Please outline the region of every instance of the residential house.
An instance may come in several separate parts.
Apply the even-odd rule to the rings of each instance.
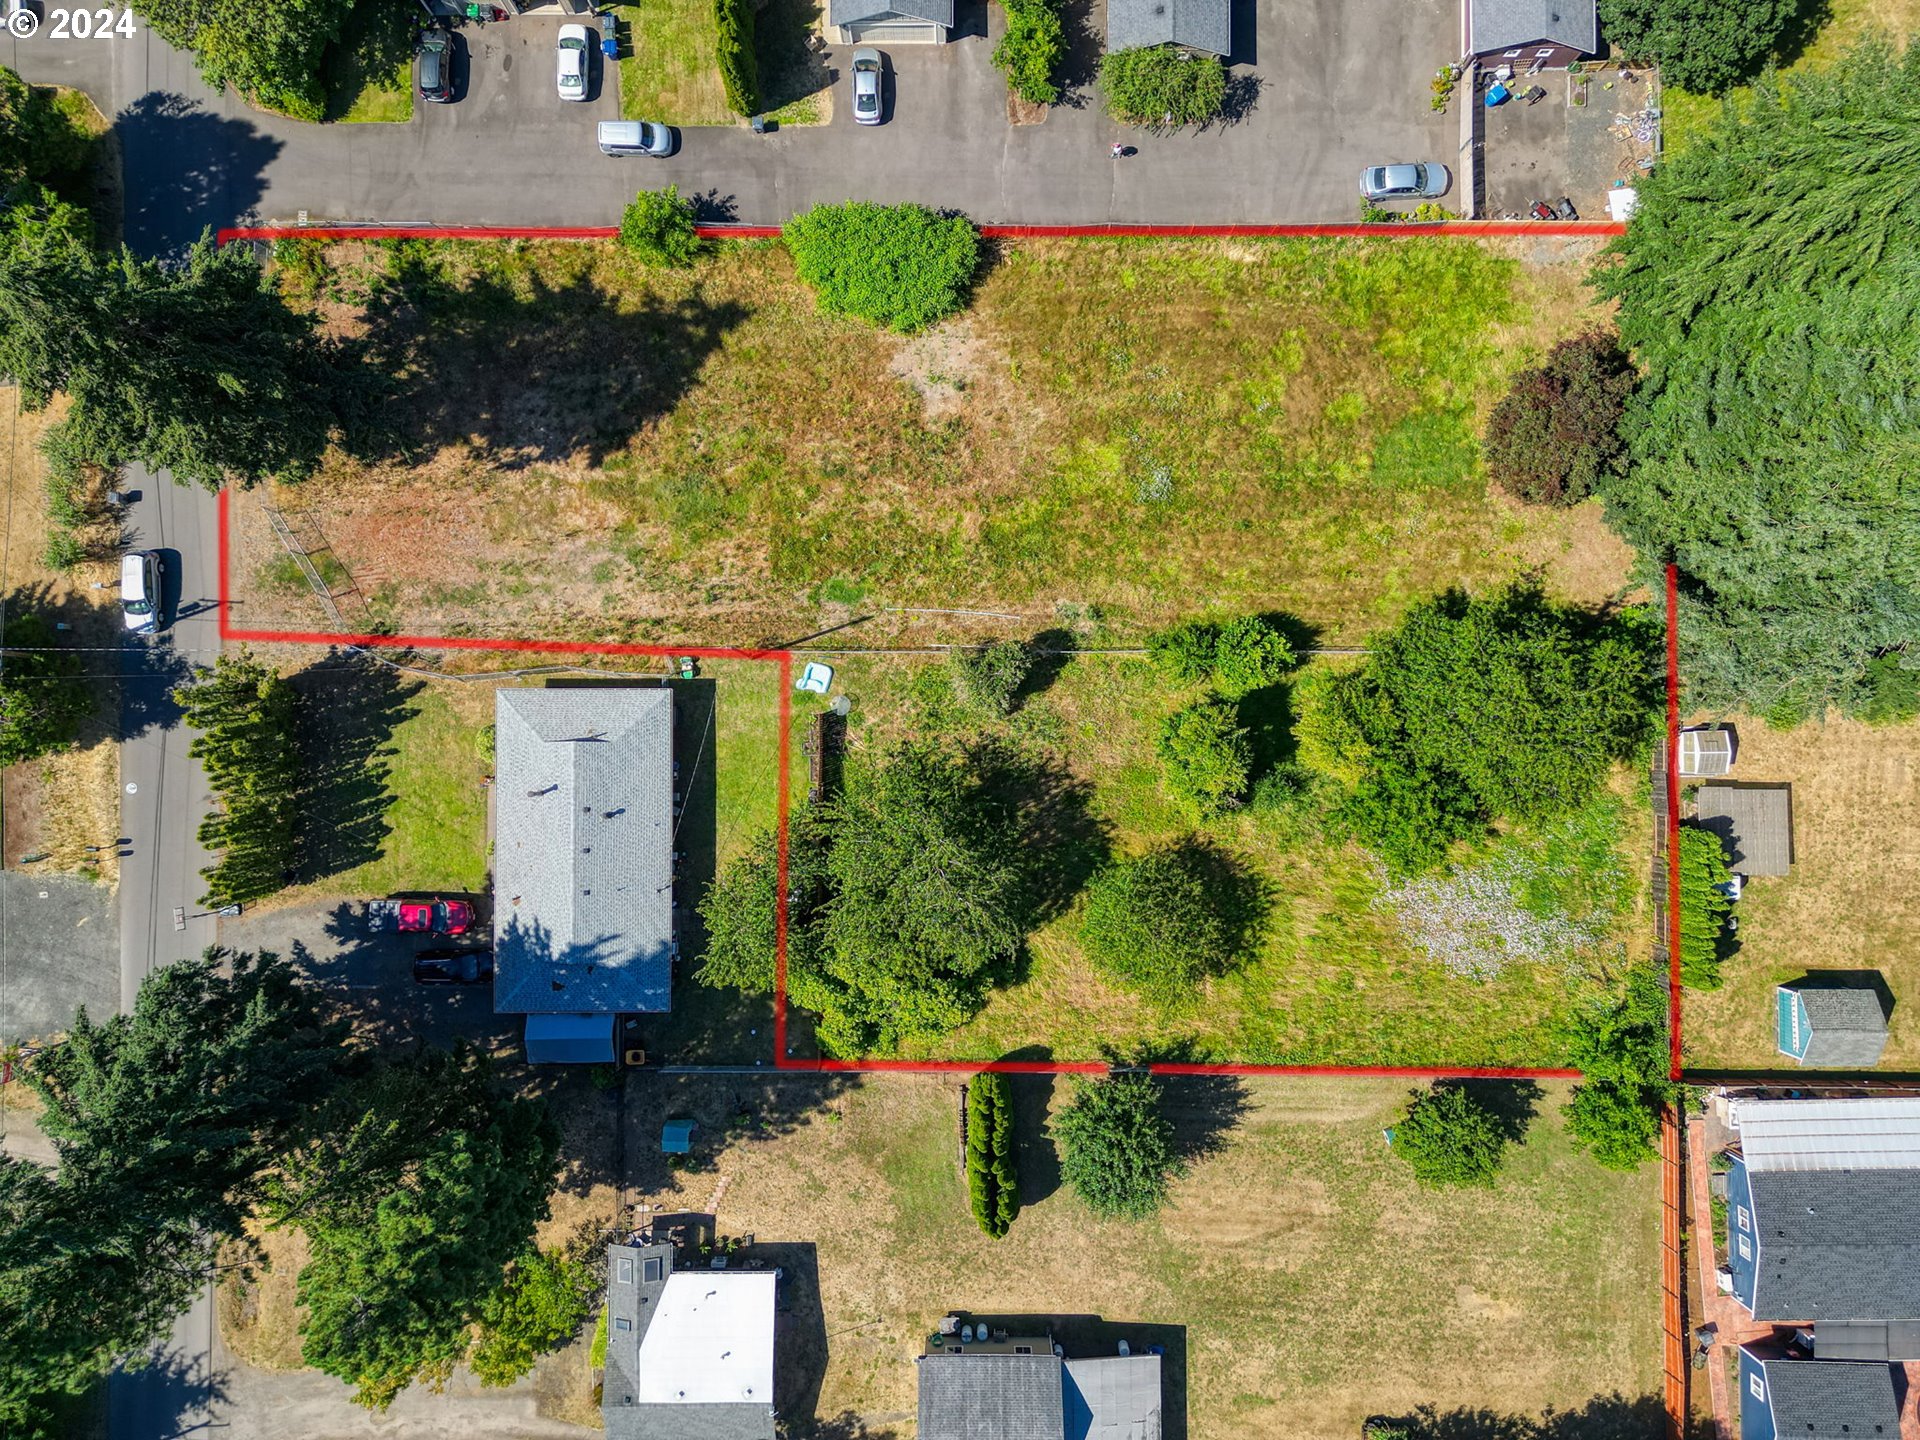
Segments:
[[[1517,72],[1566,67],[1570,62],[1595,55],[1599,48],[1596,0],[1467,0],[1465,54],[1487,68],[1507,65]]]
[[[1106,22],[1106,47],[1108,51],[1164,45],[1173,45],[1226,58],[1231,52],[1231,0],[1108,0]]]
[[[667,686],[506,688],[496,693],[496,742],[494,882],[495,1007],[497,1012],[527,1015],[527,1058],[534,1063],[613,1061],[615,1016],[669,1010],[673,957],[673,695]]]
[[[828,23],[832,43],[843,45],[910,44],[945,44],[955,23],[955,0],[829,0]]]
[[[607,1247],[607,1344],[602,1392],[602,1414],[608,1440],[775,1440],[774,1373],[777,1272],[769,1271],[675,1270],[673,1246],[612,1244]]]
[[[1889,1358],[1920,1360],[1920,1243],[1920,1099],[1735,1101],[1729,1117],[1740,1138],[1727,1174],[1728,1252],[1724,1285],[1757,1320],[1814,1326],[1814,1354],[1824,1354],[1821,1338],[1836,1326],[1852,1354],[1908,1350]]]
[[[1160,1440],[1162,1430],[1161,1358],[1156,1352],[1067,1359],[1048,1333],[971,1332],[972,1326],[945,1328],[933,1338],[918,1362],[918,1440]]]
[[[1900,1413],[1890,1365],[1796,1358],[1774,1351],[1773,1347],[1742,1346],[1739,1353],[1740,1440],[1869,1440],[1877,1435],[1896,1440],[1900,1433]]]

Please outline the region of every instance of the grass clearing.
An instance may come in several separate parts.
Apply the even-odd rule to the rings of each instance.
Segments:
[[[1889,1041],[1880,1064],[1899,1070],[1920,1069],[1920,1019],[1914,1001],[1920,993],[1920,964],[1913,956],[1912,937],[1920,923],[1920,724],[1876,727],[1838,717],[1779,732],[1751,720],[1740,723],[1738,759],[1731,779],[1744,783],[1787,783],[1792,785],[1793,865],[1788,876],[1751,880],[1735,908],[1740,949],[1722,965],[1723,988],[1685,994],[1684,1027],[1688,1064],[1701,1067],[1790,1069],[1795,1063],[1775,1048],[1774,987],[1812,971],[1879,970],[1894,994]]]
[[[1622,1177],[1570,1152],[1557,1112],[1565,1088],[1547,1087],[1531,1131],[1492,1192],[1422,1192],[1380,1140],[1407,1095],[1397,1081],[1174,1082],[1168,1096],[1185,1143],[1218,1145],[1174,1190],[1169,1208],[1149,1223],[1096,1222],[1064,1188],[1041,1118],[1069,1097],[1067,1081],[1014,1079],[1024,1207],[1005,1240],[988,1240],[971,1223],[956,1152],[957,1082],[889,1075],[837,1090],[813,1078],[780,1082],[788,1116],[810,1101],[822,1108],[798,1126],[732,1130],[743,1095],[725,1079],[630,1079],[631,1155],[644,1155],[661,1113],[696,1117],[696,1147],[711,1169],[635,1176],[640,1201],[671,1210],[716,1208],[721,1234],[750,1232],[802,1281],[785,1335],[779,1383],[813,1400],[818,1417],[863,1420],[874,1440],[911,1432],[917,1354],[932,1324],[951,1307],[998,1315],[1078,1316],[1167,1330],[1168,1436],[1351,1440],[1368,1414],[1400,1414],[1421,1403],[1507,1414],[1579,1409],[1616,1391],[1641,1407],[1658,1389],[1658,1308],[1647,1303],[1658,1269],[1657,1177],[1651,1168]],[[817,1274],[816,1312],[804,1279]]]
[[[623,116],[680,126],[743,124],[743,120],[727,107],[717,65],[717,31],[712,0],[649,0],[648,4],[618,3],[611,7],[618,18],[620,95]],[[756,45],[765,114],[783,125],[825,124],[831,113],[830,81],[818,55],[821,6],[813,0],[772,0],[756,16]]]
[[[327,47],[322,59],[322,77],[325,88],[324,120],[345,123],[402,123],[412,119],[414,103],[412,64],[414,26],[399,7],[356,6],[348,13],[340,39]]]
[[[1557,591],[1593,601],[1619,593],[1629,573],[1628,551],[1603,528],[1597,503],[1564,512],[1524,509],[1489,493],[1476,458],[1479,421],[1514,369],[1595,317],[1584,287],[1584,242],[1516,248],[1421,239],[1395,242],[1053,242],[1005,246],[954,326],[909,342],[818,312],[777,243],[728,245],[688,272],[646,272],[610,246],[393,244],[334,247],[318,303],[336,325],[375,337],[407,391],[404,447],[373,464],[339,459],[301,496],[359,585],[407,629],[715,641],[783,639],[891,606],[969,607],[1016,613],[1035,630],[1066,612],[1097,615],[1117,637],[1199,609],[1287,609],[1321,628],[1326,643],[1353,642],[1445,584],[1479,585],[1537,568]],[[884,613],[856,633],[873,644],[910,627]],[[272,617],[290,602],[261,594],[256,613]],[[428,555],[414,541],[423,528],[441,540]]]

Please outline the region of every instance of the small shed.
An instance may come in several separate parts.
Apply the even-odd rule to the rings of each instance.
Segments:
[[[1678,737],[1679,771],[1683,777],[1716,778],[1728,774],[1734,762],[1737,743],[1736,733],[1731,726],[1699,726],[1682,731]]]
[[[1565,67],[1569,62],[1598,53],[1597,0],[1467,0],[1467,54],[1487,65],[1507,64],[1516,70]]]
[[[1719,835],[1726,847],[1731,871],[1746,876],[1784,876],[1789,872],[1792,856],[1791,785],[1717,784],[1702,784],[1697,791],[1695,821],[1701,827]]]
[[[1833,1067],[1875,1065],[1879,1060],[1888,1039],[1888,1019],[1878,991],[1858,985],[1837,986],[1811,978],[1779,985],[1776,994],[1778,1049],[1803,1065]]]
[[[665,1121],[663,1128],[662,1151],[667,1154],[689,1154],[691,1149],[691,1139],[694,1128],[694,1121],[682,1119],[674,1119]]]

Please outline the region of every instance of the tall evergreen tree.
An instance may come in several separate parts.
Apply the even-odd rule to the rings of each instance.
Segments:
[[[212,671],[174,692],[189,724],[201,732],[190,745],[190,754],[201,761],[221,806],[204,817],[199,833],[202,843],[219,858],[202,873],[209,887],[203,903],[216,907],[260,898],[282,889],[295,862],[298,842],[298,798],[304,777],[296,737],[298,698],[291,684],[270,667],[244,653],[221,655]]]

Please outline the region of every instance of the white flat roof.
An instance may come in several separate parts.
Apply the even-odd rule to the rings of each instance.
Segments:
[[[771,1272],[676,1271],[670,1275],[640,1349],[638,1399],[641,1405],[773,1403],[775,1279]]]
[[[1771,1101],[1736,1099],[1730,1103],[1730,1120],[1740,1134],[1741,1152],[1749,1171],[1808,1171],[1846,1169],[1920,1169],[1920,1098],[1888,1098],[1884,1099],[1790,1100]]]

